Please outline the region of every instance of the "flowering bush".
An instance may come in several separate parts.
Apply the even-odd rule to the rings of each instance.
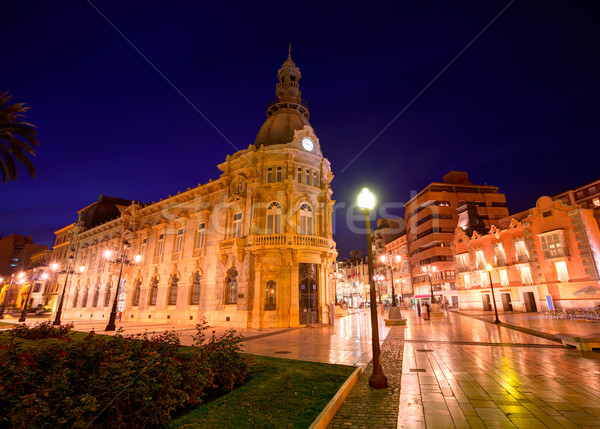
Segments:
[[[39,323],[30,328],[25,324],[19,324],[14,326],[11,331],[11,334],[16,337],[27,339],[63,338],[67,336],[74,326],[72,323],[55,327],[50,320],[45,322]]]
[[[184,349],[180,347],[179,337],[173,332],[150,336],[124,337],[120,331],[113,338],[91,334],[81,341],[63,341],[53,344],[23,349],[14,341],[0,350],[0,427],[53,427],[57,426],[84,427],[90,424],[97,427],[135,427],[164,425],[174,412],[200,405],[208,392],[230,390],[236,385],[244,382],[248,374],[248,359],[239,352],[241,338],[231,330],[220,338],[212,337],[207,344],[203,331],[208,327],[204,323],[197,326],[196,347]]]

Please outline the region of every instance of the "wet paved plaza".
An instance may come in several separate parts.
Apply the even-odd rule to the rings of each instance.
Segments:
[[[408,321],[407,327],[385,327],[380,316],[380,337],[383,343],[391,330],[401,331],[387,346],[402,348],[403,353],[387,353],[388,358],[402,361],[382,362],[384,370],[400,372],[401,377],[394,376],[395,383],[401,383],[400,394],[385,404],[385,416],[397,415],[397,426],[385,422],[383,426],[381,417],[368,412],[348,413],[341,427],[460,428],[505,427],[600,428],[600,353],[583,353],[562,347],[559,343],[447,311],[444,318],[425,321],[417,317],[414,309],[402,310]],[[366,366],[371,359],[370,320],[368,314],[361,312],[337,319],[334,327],[319,325],[314,327],[293,329],[241,330],[245,337],[245,351],[254,354],[339,364]],[[505,318],[507,322],[553,333],[566,331],[600,332],[600,323],[548,320],[534,315],[530,327],[528,315],[515,314]],[[127,334],[174,329],[181,333],[183,344],[190,344],[194,326],[178,326],[125,323],[120,324]],[[77,330],[102,332],[104,327],[101,323],[75,321]],[[357,385],[367,402],[369,395],[381,395]],[[210,328],[218,335],[226,327]],[[362,377],[360,382],[365,383],[368,377]]]

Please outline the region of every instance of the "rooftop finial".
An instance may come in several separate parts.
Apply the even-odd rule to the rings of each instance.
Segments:
[[[288,48],[288,57],[291,58],[291,53],[292,49],[291,47],[291,43],[289,43]]]

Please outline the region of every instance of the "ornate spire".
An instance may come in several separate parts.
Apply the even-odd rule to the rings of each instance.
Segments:
[[[300,70],[293,61],[291,57],[291,42],[288,47],[288,57],[282,65],[278,72],[278,76],[279,82],[276,87],[276,95],[280,101],[293,102],[299,103],[301,100],[301,93],[299,89],[299,81],[301,77]]]

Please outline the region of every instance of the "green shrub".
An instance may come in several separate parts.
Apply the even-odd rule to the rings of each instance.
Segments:
[[[113,338],[91,334],[79,343],[66,338],[55,343],[21,350],[16,340],[0,348],[0,427],[54,427],[58,426],[85,427],[90,423],[96,427],[156,427],[167,423],[174,412],[200,405],[207,393],[215,390],[226,391],[243,382],[248,374],[248,360],[239,352],[241,338],[231,330],[220,338],[213,337],[207,344],[203,332],[207,327],[205,322],[198,327],[196,346],[185,350],[179,346],[179,337],[173,332],[150,336],[146,334],[127,338],[118,332]]]
[[[27,339],[38,339],[59,338],[63,338],[67,336],[74,326],[72,323],[55,327],[50,320],[44,322],[38,323],[34,326],[30,328],[25,324],[19,324],[14,326],[11,331],[11,334],[16,337]]]

